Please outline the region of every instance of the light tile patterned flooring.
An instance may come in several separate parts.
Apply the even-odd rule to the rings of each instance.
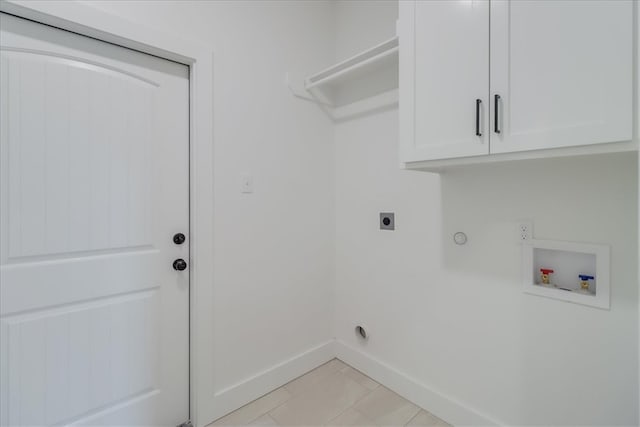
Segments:
[[[351,367],[336,358],[325,364],[218,420],[209,426],[323,426],[450,426],[447,423],[415,405]]]

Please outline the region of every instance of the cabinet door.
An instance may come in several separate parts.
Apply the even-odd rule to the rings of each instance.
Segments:
[[[632,1],[620,0],[553,1],[491,0],[491,153],[499,153],[603,143],[630,140],[632,135],[632,42],[633,10]],[[496,110],[496,95],[500,95],[497,101],[497,124],[493,116]]]
[[[400,2],[400,96],[401,158],[404,162],[473,156],[488,154],[489,112],[489,0],[459,1],[434,1]]]

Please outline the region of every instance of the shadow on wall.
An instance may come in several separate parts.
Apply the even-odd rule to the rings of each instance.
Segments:
[[[638,244],[637,240],[638,194],[636,156],[621,154],[536,160],[453,169],[441,174],[443,265],[447,292],[462,306],[457,315],[467,316],[471,340],[477,333],[483,336],[475,347],[475,357],[467,363],[477,363],[479,369],[491,370],[490,366],[498,362],[506,378],[495,378],[493,390],[504,394],[505,421],[509,423],[572,424],[603,424],[629,423],[638,392],[634,387],[632,367],[637,365],[637,346],[629,341],[636,335],[638,290],[637,285]],[[611,310],[603,310],[525,294],[521,290],[521,245],[518,240],[516,223],[520,220],[532,220],[534,238],[607,244],[611,246]],[[469,239],[465,245],[456,245],[452,237],[456,231],[463,231]],[[604,411],[596,409],[603,405],[617,409]],[[482,342],[492,343],[484,353]]]
[[[632,156],[621,154],[534,160],[497,164],[481,165],[449,170],[441,174],[444,269],[458,272],[509,279],[520,278],[521,245],[517,239],[516,223],[521,220],[533,220],[533,238],[609,244],[611,240],[611,224],[627,223],[629,209],[636,210],[632,202],[637,199],[637,192],[628,194],[629,185],[622,186],[620,181],[628,178],[631,185],[636,163]],[[456,231],[463,231],[469,240],[463,245],[456,245],[452,237]]]

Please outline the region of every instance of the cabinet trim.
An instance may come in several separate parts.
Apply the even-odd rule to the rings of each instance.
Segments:
[[[625,141],[621,142],[573,147],[556,148],[540,150],[495,154],[484,156],[467,157],[437,160],[432,160],[409,162],[402,163],[403,168],[409,170],[416,170],[439,173],[454,167],[512,161],[577,156],[592,155],[625,152],[637,152],[640,147],[638,141]]]

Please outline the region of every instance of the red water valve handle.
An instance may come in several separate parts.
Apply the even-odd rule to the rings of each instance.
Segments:
[[[547,269],[541,268],[540,270],[542,274],[547,274],[554,273],[554,270],[552,269]]]

